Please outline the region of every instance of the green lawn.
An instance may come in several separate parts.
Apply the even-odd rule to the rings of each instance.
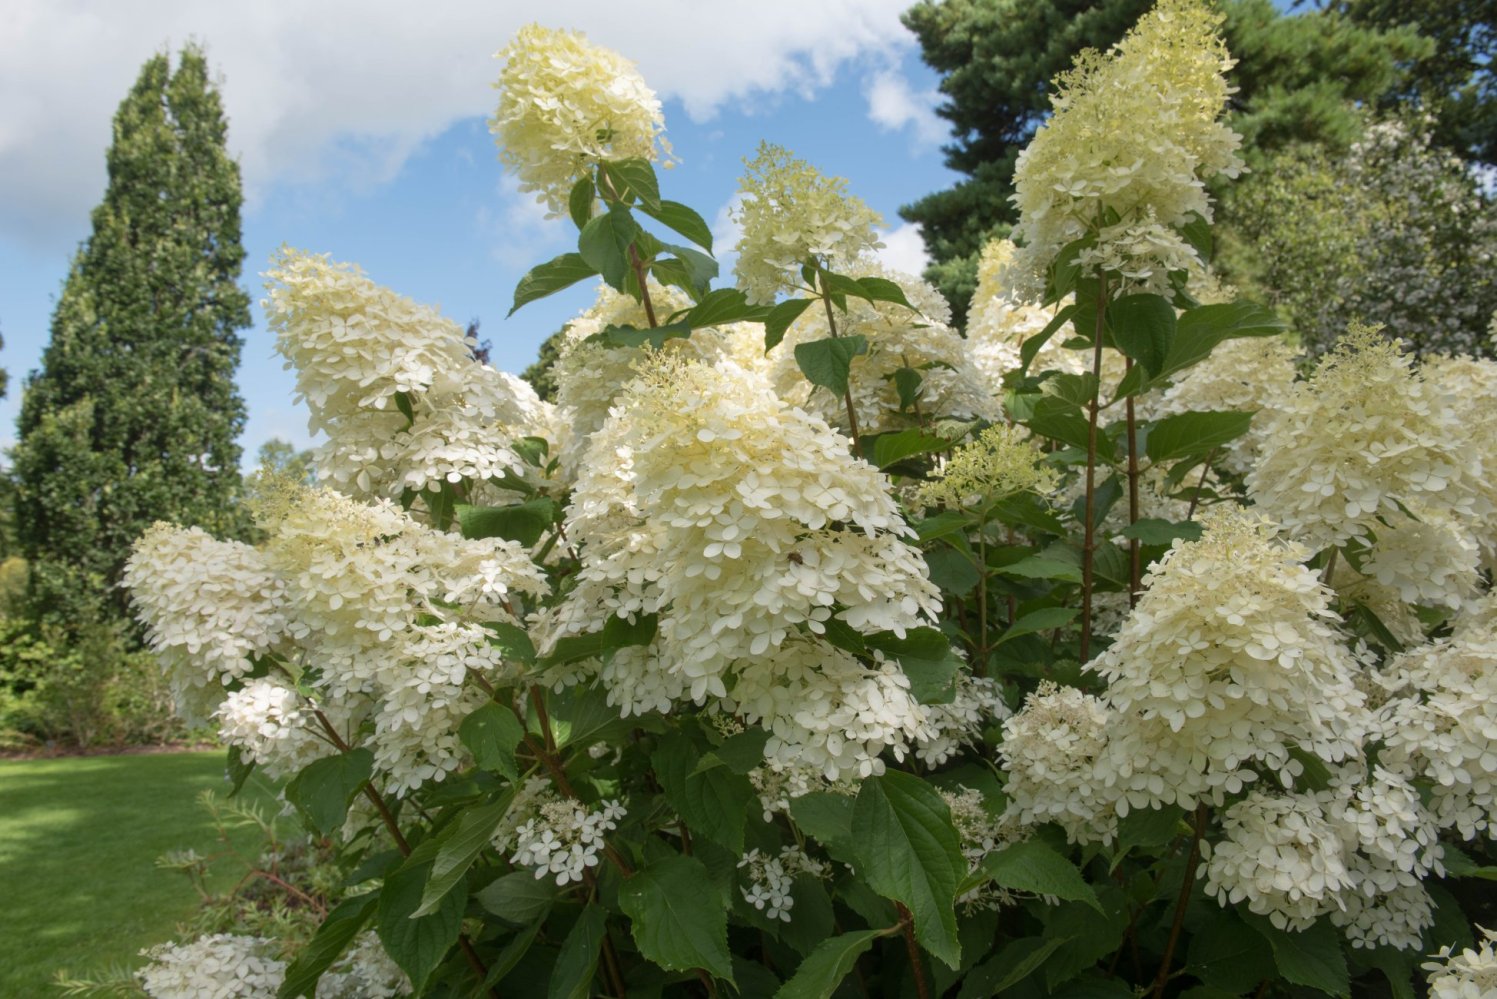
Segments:
[[[111,756],[0,762],[0,924],[0,997],[24,999],[54,995],[50,980],[59,967],[79,974],[117,964],[136,965],[141,947],[171,938],[176,923],[193,912],[198,897],[183,874],[155,868],[155,859],[167,850],[193,848],[203,855],[214,855],[218,844],[210,815],[195,801],[201,790],[211,787],[227,794],[223,752],[198,752],[174,754]],[[233,863],[224,862],[217,873],[222,884],[237,877]],[[256,831],[243,832],[242,845],[252,850]]]

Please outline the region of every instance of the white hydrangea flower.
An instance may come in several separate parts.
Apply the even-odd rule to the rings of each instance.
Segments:
[[[1447,357],[1437,355],[1424,357],[1419,370],[1427,382],[1440,386],[1454,402],[1456,424],[1460,427],[1467,455],[1481,464],[1480,471],[1471,481],[1479,496],[1475,518],[1463,518],[1461,522],[1481,548],[1484,568],[1490,571],[1497,570],[1497,361],[1464,357]]]
[[[829,782],[819,767],[797,760],[777,760],[755,768],[747,774],[759,798],[765,823],[774,821],[775,815],[788,815],[792,800],[809,793],[821,791],[849,796],[856,795],[860,780],[849,775]]]
[[[1468,840],[1483,832],[1497,839],[1497,643],[1488,636],[1469,634],[1433,642],[1400,655],[1386,666],[1383,684],[1395,694],[1384,703],[1378,714],[1377,733],[1384,746],[1379,758],[1383,766],[1407,779],[1426,778],[1432,782],[1430,808],[1441,827],[1455,829]]]
[[[388,954],[374,931],[370,930],[359,934],[349,949],[318,982],[316,999],[401,999],[412,994],[413,988],[408,978]]]
[[[1303,930],[1322,916],[1340,908],[1339,895],[1354,888],[1356,881],[1348,866],[1339,829],[1325,814],[1330,792],[1282,794],[1256,790],[1226,810],[1222,818],[1223,837],[1209,846],[1209,858],[1203,863],[1204,889],[1224,907],[1247,903],[1249,911],[1266,916],[1280,929]]]
[[[1308,554],[1301,546],[1275,541],[1275,525],[1248,511],[1217,506],[1202,514],[1205,530],[1200,541],[1177,543],[1149,572],[1144,593],[1111,646],[1086,667],[1108,679],[1107,704],[1118,713],[1103,762],[1107,782],[1120,799],[1120,810],[1174,803],[1191,808],[1201,797],[1216,803],[1256,779],[1258,768],[1294,774],[1300,768],[1289,752],[1297,746],[1333,763],[1359,753],[1365,702],[1353,679],[1359,667],[1336,628],[1328,590],[1303,563]]]
[[[766,854],[755,848],[744,855],[737,865],[740,870],[748,869],[745,875],[746,884],[739,887],[743,898],[770,919],[788,923],[792,921],[791,911],[795,904],[793,890],[795,876],[804,873],[823,879],[831,874],[829,865],[810,857],[794,845],[783,847],[778,856]]]
[[[264,999],[277,993],[284,979],[287,963],[272,956],[279,950],[277,942],[266,938],[227,934],[214,934],[183,944],[161,944],[141,952],[150,962],[135,974],[145,993],[153,999]]]
[[[1373,537],[1369,556],[1363,564],[1363,571],[1382,585],[1393,590],[1404,603],[1441,606],[1458,609],[1477,592],[1480,581],[1479,570],[1480,548],[1461,525],[1442,515],[1440,510],[1419,506],[1413,508],[1419,519],[1400,513],[1390,515],[1373,528]]]
[[[1471,484],[1480,479],[1481,467],[1458,420],[1457,404],[1448,389],[1415,373],[1397,342],[1384,339],[1375,327],[1353,326],[1336,350],[1322,358],[1311,377],[1281,395],[1277,404],[1261,415],[1260,460],[1245,478],[1252,501],[1291,534],[1317,549],[1377,532],[1378,518],[1395,516],[1401,505],[1448,511],[1448,515],[1464,522],[1481,514],[1485,506]]]
[[[537,879],[554,876],[557,886],[582,881],[586,871],[597,866],[605,845],[606,834],[614,829],[626,813],[622,804],[615,800],[602,801],[594,810],[574,799],[551,799],[540,805],[538,813],[515,831],[516,848],[510,862],[532,869]]]
[[[1223,16],[1197,0],[1161,0],[1109,53],[1084,52],[1071,70],[1057,78],[1054,111],[1016,161],[1014,202],[1022,215],[1013,235],[1022,245],[1009,284],[1036,290],[1043,287],[1045,271],[1062,247],[1089,234],[1101,235],[1087,261],[1116,269],[1144,287],[1157,287],[1162,271],[1186,269],[1196,255],[1175,233],[1198,216],[1210,221],[1212,209],[1204,181],[1216,175],[1236,176],[1243,166],[1237,152],[1241,137],[1219,121],[1231,91],[1224,74],[1234,63],[1217,33]]]
[[[1112,715],[1103,701],[1076,688],[1045,681],[1027,698],[1021,710],[1003,723],[1003,740],[997,751],[1008,777],[1005,790],[1010,800],[1007,815],[1026,827],[1055,821],[1071,839],[1085,841],[1110,838],[1117,818],[1112,813],[1110,797],[1096,764],[1106,747]]]
[[[1020,369],[1022,342],[1044,331],[1059,310],[1073,303],[1070,295],[1051,306],[1041,306],[1023,297],[1005,282],[1014,276],[1010,266],[1017,249],[1008,239],[995,239],[986,244],[979,259],[978,280],[969,311],[966,338],[969,356],[995,397],[1002,400],[1004,376]],[[1091,360],[1084,353],[1062,347],[1066,334],[1062,331],[1051,337],[1039,350],[1030,368],[1035,372],[1051,370],[1078,375],[1090,369]]]
[[[988,810],[980,791],[960,785],[958,790],[941,790],[941,796],[950,811],[953,826],[959,835],[963,857],[967,861],[969,873],[976,871],[990,854],[1016,841],[1017,823],[1008,823]],[[985,910],[995,910],[1012,900],[1011,892],[989,881],[958,896],[956,903],[967,913]]]
[[[634,63],[613,50],[592,44],[582,32],[550,29],[532,23],[520,29],[510,44],[495,55],[505,63],[495,86],[500,92],[499,104],[490,122],[504,165],[517,175],[521,192],[534,192],[555,216],[566,213],[571,188],[598,162],[638,158],[654,160],[671,152],[663,137],[664,123],[660,101],[639,74]]]
[[[950,308],[938,290],[918,277],[890,270],[870,259],[845,266],[839,272],[855,278],[876,277],[897,283],[916,312],[890,302],[871,303],[849,296],[846,313],[833,306],[839,336],[864,336],[868,352],[852,359],[848,384],[861,433],[887,432],[916,425],[921,417],[1000,420],[1002,408],[971,361],[964,339],[950,325]],[[845,399],[807,381],[795,357],[795,347],[832,336],[824,307],[818,304],[804,312],[770,355],[770,376],[782,398],[846,430],[847,415]],[[921,376],[915,408],[902,413],[895,373],[904,368],[914,369]]]
[[[1450,945],[1445,946],[1421,967],[1430,974],[1428,979],[1430,999],[1488,999],[1497,993],[1497,945],[1497,933],[1479,927],[1483,938],[1475,948],[1464,948],[1457,954]]]
[[[121,582],[130,592],[139,620],[145,625],[148,643],[167,670],[180,708],[207,713],[222,694],[222,685],[250,673],[253,658],[270,650],[283,638],[288,626],[285,584],[259,550],[241,543],[216,540],[200,528],[186,528],[158,521],[135,542]]]
[[[838,271],[881,246],[875,231],[884,221],[860,199],[846,193],[847,180],[827,177],[805,162],[792,157],[788,150],[763,142],[740,182],[741,195],[732,208],[733,219],[740,226],[741,236],[735,247],[738,285],[754,303],[772,304],[779,293],[799,286],[801,265],[814,257]]]
[[[336,754],[338,750],[322,733],[311,706],[295,689],[273,680],[261,678],[252,680],[228,695],[215,713],[219,726],[219,736],[226,744],[240,748],[244,762],[257,764],[272,780],[290,777],[315,759]]]
[[[926,507],[979,507],[991,501],[1021,492],[1033,492],[1043,495],[1054,491],[1058,480],[1055,471],[1044,464],[1044,453],[1035,439],[1024,430],[1007,424],[996,424],[984,430],[972,441],[958,449],[938,466],[932,478],[920,485],[914,495],[915,500]]]
[[[984,725],[993,722],[1002,722],[1012,714],[1002,697],[999,685],[990,678],[963,676],[959,677],[955,695],[950,702],[926,705],[928,719],[927,726],[932,734],[916,740],[916,757],[927,766],[936,767],[955,757],[964,745],[972,743],[979,738]]]

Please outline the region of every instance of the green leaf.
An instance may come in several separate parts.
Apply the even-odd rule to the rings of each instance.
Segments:
[[[821,790],[790,799],[790,816],[799,828],[814,839],[833,857],[846,863],[855,863],[853,827],[854,798]]]
[[[963,886],[963,891],[989,880],[1005,888],[1053,896],[1070,901],[1080,901],[1099,911],[1101,907],[1093,890],[1073,863],[1038,839],[1031,839],[1007,847],[989,855]]]
[[[312,938],[301,950],[287,968],[283,982],[277,994],[277,999],[295,999],[302,996],[314,996],[318,982],[325,971],[338,959],[375,910],[380,893],[376,891],[347,898],[330,910]]]
[[[1041,386],[1045,394],[1058,398],[1078,408],[1088,407],[1096,396],[1098,384],[1096,377],[1091,371],[1077,374],[1069,373],[1056,373],[1045,379]]]
[[[693,290],[695,294],[705,294],[712,280],[718,276],[719,266],[716,260],[711,256],[693,248],[671,244],[663,244],[662,248],[671,251],[680,259],[684,266]]]
[[[642,158],[631,158],[600,164],[615,194],[621,199],[627,201],[632,194],[647,208],[661,208],[658,179],[650,162]]]
[[[1285,330],[1285,323],[1270,310],[1252,302],[1238,300],[1230,303],[1204,305],[1184,312],[1177,318],[1175,339],[1161,368],[1154,377],[1157,382],[1204,359],[1216,345],[1228,339],[1277,335]]]
[[[1167,806],[1162,808],[1135,809],[1119,821],[1117,842],[1114,847],[1113,869],[1134,848],[1155,849],[1166,846],[1182,832],[1183,810],[1175,806]]]
[[[1088,416],[1080,409],[1066,400],[1048,395],[1037,401],[1025,424],[1041,435],[1086,451],[1089,445],[1090,431]],[[1115,455],[1112,443],[1099,427],[1096,437],[1097,453],[1110,462]]]
[[[995,647],[1023,635],[1052,630],[1068,624],[1079,613],[1076,608],[1048,607],[1038,609],[1020,617],[997,640]]]
[[[865,337],[859,336],[836,337],[799,344],[794,348],[794,354],[801,371],[812,384],[829,389],[839,397],[847,391],[852,359],[867,352],[867,341]]]
[[[585,176],[575,184],[569,194],[568,205],[570,216],[580,231],[584,227],[591,218],[596,191],[591,176]]]
[[[512,791],[493,803],[465,808],[458,817],[439,834],[439,847],[419,904],[413,915],[418,918],[437,911],[445,897],[464,877],[483,850],[489,846],[495,831],[506,814],[513,799]]]
[[[499,648],[506,659],[532,665],[536,661],[537,655],[533,643],[522,627],[506,622],[487,622],[484,627],[490,632],[489,642]]]
[[[1366,964],[1381,971],[1387,979],[1394,999],[1415,999],[1416,995],[1411,983],[1418,961],[1413,954],[1395,949],[1389,946],[1381,946],[1369,951],[1363,951],[1358,955]]]
[[[1212,255],[1213,237],[1210,223],[1197,213],[1191,221],[1179,229],[1180,233],[1192,247],[1203,262],[1210,261]]]
[[[1189,970],[1205,985],[1235,994],[1249,991],[1270,974],[1274,959],[1270,946],[1262,937],[1250,931],[1235,913],[1212,906],[1206,909],[1204,920],[1191,937],[1188,955]]]
[[[885,933],[880,930],[869,930],[845,934],[822,941],[806,956],[793,976],[775,994],[776,999],[829,999],[843,980],[852,970],[858,958],[869,949],[873,941]]]
[[[515,505],[496,507],[481,507],[464,504],[456,505],[455,512],[463,538],[474,539],[498,537],[514,541],[527,547],[534,545],[543,533],[555,523],[558,508],[554,500],[546,498],[535,498]]]
[[[789,299],[774,306],[765,319],[765,352],[767,353],[781,342],[787,330],[815,300],[811,299]]]
[[[586,907],[562,943],[547,990],[547,999],[588,999],[606,931],[606,911],[595,902]]]
[[[1193,521],[1173,522],[1158,518],[1143,518],[1118,532],[1125,538],[1136,539],[1146,545],[1169,545],[1178,539],[1190,541],[1198,540],[1202,534],[1202,527]]]
[[[547,912],[558,897],[559,891],[552,878],[536,878],[532,872],[524,870],[502,876],[477,893],[476,898],[485,910],[514,925],[523,925],[539,919]]]
[[[904,412],[913,408],[918,403],[923,376],[919,371],[909,367],[903,367],[896,370],[892,375],[899,398],[899,410]]]
[[[996,571],[1005,575],[1079,583],[1083,578],[1081,569],[1076,563],[1040,556],[1032,556],[1004,566],[998,567]]]
[[[642,957],[670,971],[687,971],[700,968],[717,977],[732,981],[731,960],[727,945],[726,911],[722,895],[716,890],[703,890],[710,883],[707,869],[694,857],[674,855],[649,863],[623,882],[619,889],[619,905],[631,921],[633,937]]]
[[[856,285],[860,288],[859,296],[871,302],[885,302],[897,304],[918,314],[918,310],[909,302],[903,289],[899,284],[891,280],[875,276],[869,276],[856,279]]]
[[[866,647],[878,650],[897,659],[911,682],[911,693],[924,704],[949,703],[954,694],[956,678],[963,671],[964,663],[953,649],[947,636],[936,628],[921,627],[907,630],[903,639],[888,631],[862,636]]]
[[[1096,235],[1089,235],[1065,245],[1055,257],[1047,269],[1047,277],[1046,302],[1056,301],[1075,289],[1081,277],[1082,271],[1078,263],[1080,253],[1096,243]]]
[[[1206,454],[1240,436],[1249,429],[1252,413],[1233,411],[1191,411],[1166,417],[1154,423],[1149,431],[1146,443],[1146,452],[1151,462],[1160,463],[1188,456]]]
[[[1106,314],[1112,329],[1114,341],[1121,352],[1139,363],[1152,375],[1157,376],[1162,370],[1176,334],[1176,314],[1174,308],[1161,296],[1150,294],[1135,294],[1121,297],[1108,304]]]
[[[488,973],[484,982],[484,988],[492,986],[505,978],[519,963],[529,950],[535,938],[544,924],[544,920],[538,919],[514,936],[488,964]]]
[[[1027,374],[1030,365],[1043,347],[1060,329],[1076,315],[1078,308],[1074,303],[1061,308],[1040,332],[1024,340],[1020,347],[1021,366],[1020,373]]]
[[[524,275],[516,287],[512,306],[507,315],[511,315],[525,304],[548,296],[598,273],[579,253],[566,253],[532,269]]]
[[[525,735],[524,728],[513,712],[491,701],[476,709],[463,719],[459,728],[460,740],[473,756],[478,768],[500,773],[511,781],[517,781],[519,776],[514,757],[514,751]]]
[[[895,432],[879,434],[873,440],[873,463],[882,470],[910,456],[946,450],[951,447],[951,441],[915,428]],[[868,440],[864,437],[865,449]]]
[[[714,249],[711,229],[705,221],[696,211],[681,203],[668,200],[660,200],[657,207],[646,204],[641,206],[641,210],[664,225],[710,252]]]
[[[763,763],[763,755],[765,746],[770,737],[770,732],[761,728],[752,728],[728,738],[708,755],[714,757],[735,774],[745,775]]]
[[[226,773],[232,787],[227,797],[232,798],[238,794],[255,767],[254,760],[245,763],[241,748],[236,745],[231,745],[227,752]]]
[[[597,657],[621,648],[648,645],[654,640],[658,624],[658,615],[636,615],[637,620],[633,622],[615,615],[610,617],[601,631],[579,636],[570,636],[559,639],[550,655],[544,658],[546,666],[554,666]]]
[[[1270,944],[1278,971],[1290,983],[1305,986],[1338,997],[1350,997],[1350,977],[1340,937],[1327,920],[1317,921],[1304,931],[1291,932],[1277,928],[1266,918],[1244,913],[1243,919]]]
[[[924,542],[946,537],[963,531],[972,525],[972,520],[964,514],[953,511],[945,511],[911,525],[915,530],[920,541]]]
[[[690,337],[692,331],[690,326],[683,322],[674,322],[655,327],[641,329],[626,325],[620,326],[611,326],[587,338],[585,342],[616,348],[638,348],[646,345],[659,350],[667,340]]]
[[[694,329],[740,322],[763,322],[771,311],[768,307],[749,304],[742,290],[732,288],[710,291],[691,309],[679,321]]]
[[[697,772],[700,755],[690,739],[681,733],[663,737],[650,760],[668,801],[689,827],[737,854],[743,853],[745,823],[758,796],[747,777],[720,766]]]
[[[360,748],[317,760],[305,767],[287,785],[284,792],[286,798],[318,833],[329,835],[343,824],[352,801],[369,779],[373,770],[373,754],[367,749]]]
[[[913,915],[916,937],[933,955],[953,969],[959,965],[960,947],[953,904],[958,883],[968,869],[947,805],[935,788],[912,774],[891,770],[863,781],[853,807],[852,832],[854,847],[860,860],[856,866],[866,883],[881,895],[903,903]]]
[[[389,955],[409,977],[419,994],[431,972],[439,965],[457,939],[468,894],[461,882],[448,892],[429,915],[413,917],[420,905],[431,867],[430,861],[413,863],[409,860],[386,878],[379,900],[376,928],[381,942]]]
[[[1012,941],[992,959],[978,966],[969,973],[958,995],[958,999],[984,999],[998,994],[1022,981],[1037,969],[1059,948],[1070,941],[1070,937],[1050,938],[1030,937]]]
[[[578,246],[582,260],[616,290],[623,291],[625,275],[632,269],[628,251],[640,229],[626,208],[611,206],[608,210],[592,218],[580,232]]]

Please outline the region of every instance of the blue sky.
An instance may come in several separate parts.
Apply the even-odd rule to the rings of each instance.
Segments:
[[[372,278],[464,322],[477,317],[499,367],[517,372],[534,359],[539,342],[592,300],[592,290],[576,288],[505,319],[515,283],[529,266],[571,248],[575,230],[565,220],[549,220],[502,172],[482,111],[492,102],[493,53],[513,31],[514,12],[489,16],[480,3],[430,37],[430,52],[419,49],[421,25],[402,22],[397,6],[367,5],[362,45],[333,17],[301,31],[328,31],[326,50],[302,39],[308,63],[280,50],[272,56],[243,36],[275,26],[233,23],[211,5],[179,2],[112,5],[16,2],[30,15],[0,48],[0,85],[13,94],[14,58],[59,77],[53,107],[0,109],[0,323],[13,390],[0,405],[0,445],[12,444],[22,376],[39,364],[51,312],[73,249],[88,233],[88,212],[102,192],[109,117],[140,63],[154,50],[194,36],[225,73],[221,85],[230,120],[230,146],[243,165],[248,196],[244,217],[245,285],[258,302],[265,263],[281,243],[359,263]],[[553,27],[581,27],[630,56],[665,99],[668,134],[681,164],[661,176],[666,196],[685,202],[721,227],[745,157],[764,139],[786,146],[828,173],[848,177],[851,189],[884,215],[891,229],[890,263],[919,267],[919,240],[897,217],[898,206],[952,182],[938,152],[945,128],[931,115],[936,77],[920,63],[913,39],[897,24],[898,3],[831,2],[797,28],[772,28],[723,6],[724,23],[678,26],[675,41],[633,36],[599,8],[600,27],[594,31],[587,0],[551,5]],[[237,379],[251,414],[243,442],[247,460],[271,436],[308,444],[304,414],[292,401],[292,374],[281,369],[257,303]],[[33,52],[23,35],[69,30],[85,52]],[[91,48],[109,58],[80,84],[62,78]],[[52,23],[81,10],[98,21],[90,28]],[[295,5],[266,4],[263,17],[297,17]],[[722,35],[736,33],[744,41],[729,58]],[[379,62],[400,55],[403,77]],[[710,11],[661,0],[657,8]]]

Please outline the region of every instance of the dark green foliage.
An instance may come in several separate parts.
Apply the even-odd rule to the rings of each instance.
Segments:
[[[977,259],[986,241],[1006,234],[1018,215],[1010,202],[1015,160],[1049,110],[1050,80],[1087,47],[1104,49],[1116,42],[1152,4],[1151,0],[922,0],[903,16],[919,41],[925,61],[944,76],[939,88],[946,99],[937,112],[952,123],[953,143],[945,148],[947,166],[967,176],[948,190],[932,193],[901,209],[902,218],[919,224],[933,262],[926,274],[951,301],[956,322],[962,326],[976,282]],[[1270,0],[1226,0],[1224,37],[1239,65],[1234,69],[1233,126],[1244,134],[1249,149],[1272,149],[1293,141],[1309,141],[1343,149],[1358,135],[1358,120],[1347,104],[1375,100],[1406,85],[1400,65],[1427,54],[1430,46],[1408,29],[1364,27],[1333,11],[1284,16]]]
[[[31,602],[36,613],[70,625],[121,613],[125,596],[115,588],[133,539],[159,518],[200,525],[221,536],[242,534],[246,522],[236,500],[240,487],[238,438],[246,411],[232,381],[242,342],[236,331],[250,325],[249,298],[237,284],[244,254],[240,241],[241,190],[238,168],[225,149],[225,120],[202,52],[188,47],[173,72],[164,53],[150,59],[116,114],[104,200],[92,213],[93,233],[78,250],[55,312],[41,370],[27,378],[15,455],[17,528],[22,551],[31,562]]]

